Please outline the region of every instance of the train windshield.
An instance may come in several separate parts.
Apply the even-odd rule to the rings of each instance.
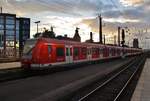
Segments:
[[[34,47],[37,41],[37,39],[29,39],[31,40],[27,40],[25,43],[23,51],[23,55],[31,55],[32,54],[32,50]]]

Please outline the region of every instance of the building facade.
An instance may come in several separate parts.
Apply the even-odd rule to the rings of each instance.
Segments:
[[[0,16],[0,57],[16,57],[16,47],[15,42],[16,44],[16,29],[15,31],[16,27],[16,15],[12,14],[7,14],[1,13]]]
[[[22,56],[23,48],[26,40],[30,38],[30,18],[17,18],[17,19],[19,23],[19,27],[17,31],[17,33],[18,31],[17,36],[19,36],[19,52],[20,56]]]
[[[16,18],[16,15],[14,14],[0,13],[0,58],[9,58],[13,57],[11,58],[17,57],[19,56],[19,52],[21,43],[25,43],[23,42],[30,37],[30,21],[26,21],[29,23],[27,24],[23,24],[21,23],[27,20],[25,19],[31,20],[27,18]],[[25,30],[26,31],[26,33],[22,32]],[[28,28],[26,29],[26,26]],[[21,29],[22,27],[22,31]],[[28,30],[27,32],[26,30],[27,30]]]

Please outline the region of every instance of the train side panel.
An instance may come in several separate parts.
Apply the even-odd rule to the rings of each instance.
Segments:
[[[129,48],[125,47],[121,47],[105,45],[96,44],[86,43],[81,43],[77,42],[67,41],[52,39],[47,39],[41,38],[43,39],[38,39],[36,44],[35,45],[32,49],[31,54],[25,55],[23,60],[22,61],[23,66],[25,64],[33,66],[40,67],[58,65],[63,65],[74,63],[93,61],[97,60],[113,58],[124,56],[136,55],[141,53],[141,49]],[[29,57],[31,58],[28,58]]]

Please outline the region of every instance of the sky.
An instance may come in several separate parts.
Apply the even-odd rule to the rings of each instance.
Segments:
[[[81,37],[82,42],[88,39],[89,39],[89,34],[92,30],[93,34],[94,41],[98,41],[99,40],[98,33],[98,23],[99,25],[98,19],[98,15],[101,14],[103,18],[103,33],[106,37],[106,43],[114,43],[114,36],[117,36],[117,27],[120,26],[124,28],[128,27],[129,31],[126,34],[126,44],[132,46],[132,44],[133,38],[137,38],[139,39],[140,47],[145,48],[150,48],[150,28],[149,30],[150,24],[149,25],[150,17],[150,0],[0,0],[0,4],[3,8],[3,12],[8,13],[14,13],[19,17],[27,17],[31,18],[31,38],[36,32],[36,26],[35,21],[42,21],[39,25],[39,31],[43,31],[45,26],[48,30],[52,25],[54,28],[54,32],[55,30],[56,35],[63,35],[67,34],[69,37],[73,37],[75,30],[76,26],[80,28],[79,32]]]

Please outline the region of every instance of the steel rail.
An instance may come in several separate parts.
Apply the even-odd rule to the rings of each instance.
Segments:
[[[132,75],[130,77],[124,86],[117,95],[115,99],[112,101],[117,101],[125,89],[131,81],[136,74],[140,68],[140,67],[145,60],[145,57],[138,65],[136,69]]]
[[[91,95],[98,90],[103,87],[114,79],[124,71],[126,70],[139,60],[139,57],[137,60],[137,57],[135,62],[134,60],[123,69],[113,76],[111,77],[103,83],[90,92],[84,96],[79,99],[78,101],[82,101],[89,97]]]

